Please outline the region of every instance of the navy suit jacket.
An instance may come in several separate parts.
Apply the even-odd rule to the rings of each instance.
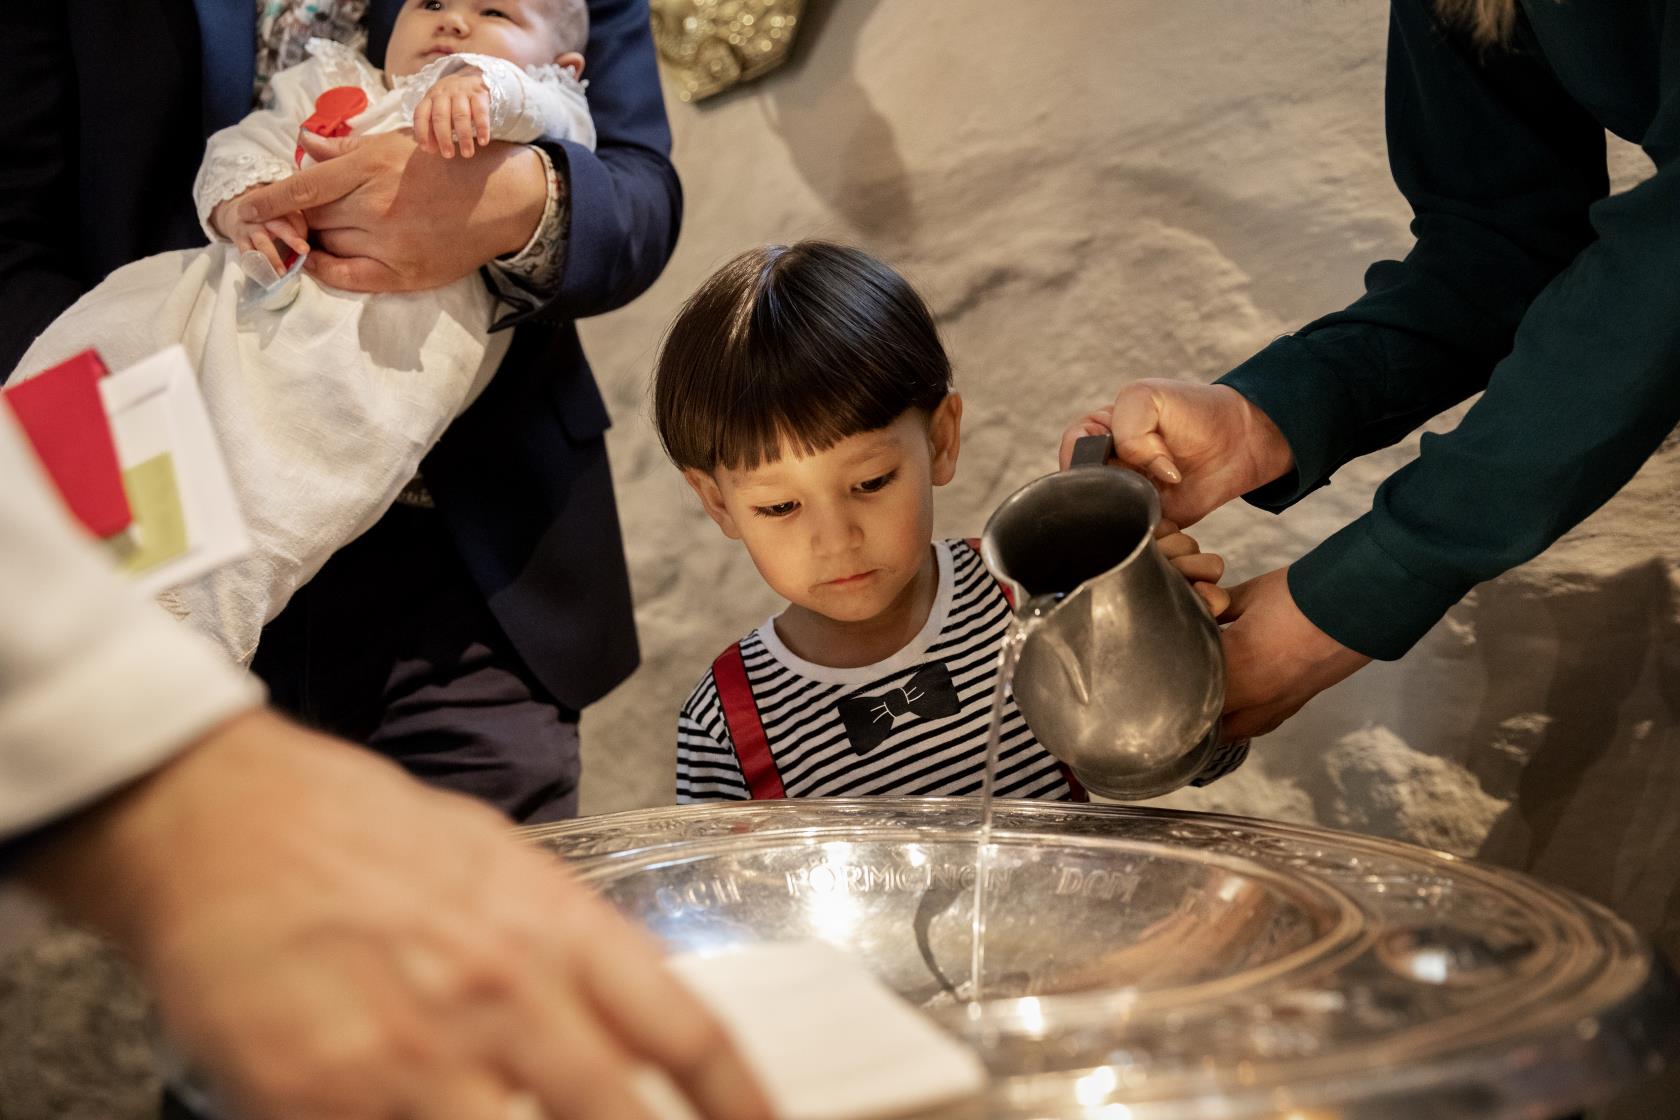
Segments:
[[[674,248],[682,206],[644,0],[590,0],[591,32],[585,55],[598,142],[595,152],[571,143],[544,145],[571,192],[568,246],[561,290],[548,304],[520,318],[508,357],[483,395],[454,423],[423,465],[423,473],[463,558],[499,621],[534,674],[565,704],[579,709],[626,677],[638,660],[627,576],[603,437],[610,422],[572,321],[624,305],[654,281]],[[248,112],[253,71],[254,5],[246,0],[57,0],[11,10],[7,36],[0,40],[0,102],[15,111],[0,186],[0,376],[11,370],[36,333],[112,269],[142,256],[204,243],[192,207],[191,186],[208,134]],[[372,0],[369,56],[379,63],[401,0]]]

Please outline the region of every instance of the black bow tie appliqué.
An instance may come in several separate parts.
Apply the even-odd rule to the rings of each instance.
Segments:
[[[903,686],[880,695],[856,695],[836,701],[836,707],[853,748],[860,756],[870,753],[898,728],[917,719],[939,718],[957,714],[960,706],[954,682],[944,662],[934,662],[920,668]]]

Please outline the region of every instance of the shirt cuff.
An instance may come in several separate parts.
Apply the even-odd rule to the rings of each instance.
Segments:
[[[1214,382],[1233,388],[1258,408],[1279,428],[1292,452],[1292,468],[1282,476],[1244,495],[1245,500],[1261,509],[1278,513],[1329,481],[1329,477],[1344,461],[1332,436],[1347,423],[1336,406],[1344,390],[1334,370],[1314,357],[1301,336],[1285,335]]]
[[[544,209],[536,230],[525,246],[512,256],[495,260],[486,267],[486,278],[493,292],[515,310],[495,323],[493,329],[504,327],[513,315],[535,310],[554,297],[560,289],[566,255],[569,201],[551,157],[541,147],[533,147],[543,162],[547,186]]]
[[[132,612],[120,612],[95,644],[80,649],[51,675],[11,694],[0,711],[0,742],[7,744],[0,761],[0,838],[12,837],[66,816],[156,768],[221,723],[262,703],[263,691],[256,679],[229,666],[220,651],[148,602],[138,602]]]
[[[168,615],[113,571],[101,550],[74,525],[23,433],[0,407],[0,476],[8,481],[0,496],[0,687],[0,840],[24,834],[88,805],[161,764],[224,721],[261,703],[262,689],[255,679],[231,666],[218,648]]]
[[[1347,648],[1378,660],[1397,660],[1422,638],[1474,584],[1448,589],[1425,580],[1405,568],[1378,542],[1375,516],[1369,513],[1334,534],[1291,566],[1286,580],[1297,607],[1315,626]]]

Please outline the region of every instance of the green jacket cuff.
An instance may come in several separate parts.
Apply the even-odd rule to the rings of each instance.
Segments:
[[[1375,538],[1373,516],[1368,514],[1334,534],[1290,567],[1287,584],[1298,608],[1316,626],[1345,647],[1378,660],[1394,660],[1403,656],[1473,585],[1447,589],[1420,578],[1400,564]]]
[[[1345,461],[1332,436],[1350,425],[1337,405],[1346,390],[1332,369],[1314,357],[1299,337],[1283,336],[1215,382],[1235,389],[1263,412],[1279,427],[1291,450],[1294,468],[1283,476],[1244,495],[1245,501],[1271,512],[1280,512],[1327,482],[1331,473]]]

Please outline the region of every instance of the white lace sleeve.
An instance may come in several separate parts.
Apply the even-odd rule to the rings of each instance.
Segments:
[[[415,109],[437,80],[470,66],[482,72],[489,92],[491,134],[493,139],[524,143],[542,139],[574,141],[594,150],[596,136],[582,84],[569,69],[553,65],[523,68],[502,59],[471,53],[460,53],[436,60],[411,77],[402,79],[404,114],[411,120]]]
[[[193,189],[198,216],[207,236],[213,241],[221,239],[208,220],[215,206],[256,186],[288,177],[295,171],[294,157],[300,125],[310,115],[316,96],[329,85],[320,62],[314,58],[275,74],[269,86],[272,108],[253,111],[238,123],[211,135]]]

